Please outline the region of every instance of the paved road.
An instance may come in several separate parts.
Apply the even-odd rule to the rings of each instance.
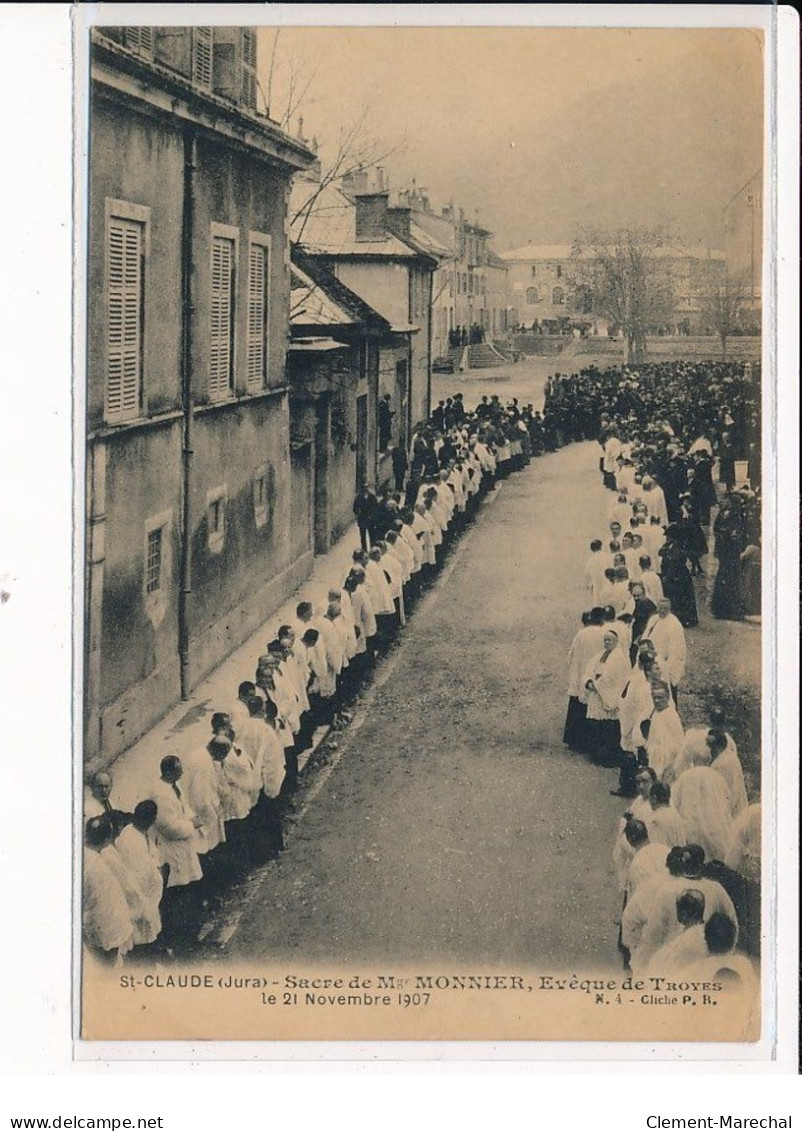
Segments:
[[[616,775],[565,751],[560,742],[565,706],[565,653],[577,625],[585,544],[598,526],[598,509],[608,500],[597,479],[597,446],[589,442],[541,458],[505,482],[457,548],[443,576],[407,625],[402,644],[387,662],[365,712],[342,738],[339,763],[309,804],[285,854],[252,889],[238,927],[225,949],[230,958],[304,958],[304,962],[447,959],[499,964],[527,961],[578,967],[616,966],[616,892],[611,863],[612,831],[622,803],[608,794]]]
[[[570,374],[594,363],[604,367],[620,362],[620,357],[603,352],[598,354],[587,353],[575,354],[570,343],[561,354],[547,357],[529,357],[517,363],[483,370],[470,370],[464,373],[448,374],[432,374],[432,403],[461,391],[467,404],[471,407],[476,404],[483,394],[496,394],[505,402],[516,396],[522,404],[532,403],[537,411],[543,408],[543,388],[547,377],[556,373]]]

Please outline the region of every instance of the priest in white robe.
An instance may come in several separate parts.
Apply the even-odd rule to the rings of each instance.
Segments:
[[[682,725],[666,684],[654,682],[651,689],[653,708],[651,715],[641,725],[641,731],[645,735],[648,728],[648,736],[644,740],[649,765],[655,770],[658,780],[662,780],[673,765],[676,758],[683,746],[684,736]]]
[[[628,656],[620,645],[618,632],[607,625],[604,630],[602,649],[587,667],[584,678],[584,684],[587,696],[588,737],[593,749],[593,757],[601,764],[618,765],[620,761],[620,730],[618,717],[621,695],[631,672]]]
[[[725,779],[709,765],[695,765],[683,772],[674,784],[672,791],[674,804],[685,824],[689,843],[701,845],[708,859],[724,861],[732,840],[733,826],[730,798]]]
[[[642,639],[650,639],[654,645],[661,668],[667,676],[676,703],[676,689],[683,678],[685,673],[687,653],[685,630],[676,616],[672,613],[670,600],[664,597],[657,602],[657,613],[650,618],[643,632]]]
[[[160,766],[161,777],[151,791],[151,798],[157,805],[157,814],[154,828],[155,836],[154,840],[161,864],[169,867],[166,887],[169,889],[190,884],[203,878],[198,852],[203,845],[199,831],[203,824],[203,820],[194,813],[180,786],[183,769],[181,761],[176,755],[169,755],[162,759]]]
[[[161,932],[160,904],[163,892],[163,880],[159,865],[158,855],[151,836],[157,813],[156,804],[151,800],[145,800],[138,803],[134,810],[132,822],[119,835],[116,842],[116,848],[126,870],[133,878],[141,895],[142,903],[142,915],[139,922],[134,922],[134,945],[146,945],[156,940]]]
[[[85,943],[109,959],[120,961],[134,946],[134,930],[125,893],[119,881],[103,856],[104,849],[112,844],[114,831],[111,821],[106,814],[90,818],[86,824],[83,860],[82,911],[83,938]]]

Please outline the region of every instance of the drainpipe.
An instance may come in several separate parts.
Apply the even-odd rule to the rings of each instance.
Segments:
[[[184,162],[181,255],[182,332],[181,337],[181,381],[183,420],[182,431],[182,498],[180,579],[178,613],[178,634],[181,698],[187,700],[191,691],[190,676],[190,645],[189,606],[192,590],[192,513],[191,502],[194,406],[193,401],[192,330],[194,314],[192,297],[194,214],[194,176],[196,165],[197,148],[194,134],[188,131],[184,137]]]
[[[426,412],[427,418],[431,414],[432,372],[432,344],[433,322],[433,291],[434,271],[428,271],[428,306],[427,310],[428,326],[427,357],[427,381]]]

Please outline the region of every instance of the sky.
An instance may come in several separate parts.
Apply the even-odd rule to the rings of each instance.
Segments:
[[[260,83],[270,94],[271,116],[281,119],[286,111],[290,72],[294,69],[302,103],[292,114],[290,132],[296,133],[298,115],[303,114],[305,137],[318,137],[324,162],[343,127],[355,122],[368,107],[363,133],[389,154],[384,161],[393,190],[409,186],[414,178],[438,207],[450,200],[495,233],[493,243],[499,252],[528,243],[571,243],[579,226],[608,227],[624,223],[669,224],[680,241],[720,248],[723,243],[722,208],[761,166],[763,146],[762,33],[749,29],[403,28],[289,28],[260,30]]]

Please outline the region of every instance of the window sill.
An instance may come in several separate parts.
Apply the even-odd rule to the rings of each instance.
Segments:
[[[147,417],[142,417],[117,423],[108,422],[88,433],[88,440],[92,441],[107,438],[153,427],[158,427],[181,419],[183,412],[179,409]]]
[[[244,393],[222,400],[195,405],[194,415],[202,415],[265,400],[279,396],[289,392],[289,386],[284,385],[262,390],[258,392],[252,392]]]

